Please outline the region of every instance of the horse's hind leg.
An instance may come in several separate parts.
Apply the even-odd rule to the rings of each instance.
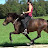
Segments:
[[[41,32],[40,28],[37,32],[38,36],[31,41],[32,44],[34,44],[34,40],[35,40],[41,37]]]
[[[48,33],[48,25],[44,30],[44,31]]]
[[[43,30],[48,33],[48,30],[46,29]]]

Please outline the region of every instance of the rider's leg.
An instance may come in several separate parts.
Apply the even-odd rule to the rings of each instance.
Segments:
[[[28,17],[24,17],[26,18],[21,20],[24,26],[24,30],[25,28],[24,33],[27,33],[27,22],[32,18],[30,16],[26,16]]]
[[[27,28],[26,30],[27,27],[25,21],[25,19],[23,19],[21,20],[24,26],[24,32],[22,33],[27,34]]]
[[[28,28],[27,27],[27,25],[28,21],[32,18],[30,16],[26,16],[28,17],[24,17],[26,18],[21,20],[24,26],[24,29]]]
[[[23,19],[21,20],[24,26],[24,30],[27,26],[26,25],[25,19]]]
[[[27,30],[27,25],[28,21],[32,18],[29,16],[27,16],[24,21],[24,25],[25,29],[24,31],[26,34]]]

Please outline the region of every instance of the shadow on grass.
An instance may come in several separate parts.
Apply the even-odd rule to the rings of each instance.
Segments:
[[[9,47],[20,46],[29,46],[25,43],[2,43],[4,44],[0,44],[1,47]],[[42,45],[47,44],[48,44],[48,43],[33,43],[37,45],[44,44]]]
[[[0,46],[5,47],[9,47],[20,46],[27,46],[27,44],[25,43],[2,43],[4,44],[0,44]]]

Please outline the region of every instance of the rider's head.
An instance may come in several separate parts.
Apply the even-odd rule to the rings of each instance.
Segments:
[[[28,6],[29,4],[33,5],[31,1],[29,0],[27,2]]]

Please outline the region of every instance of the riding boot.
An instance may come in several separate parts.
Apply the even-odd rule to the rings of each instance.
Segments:
[[[24,32],[22,33],[27,34],[27,26],[25,22],[23,22],[24,28]]]
[[[27,32],[27,29],[25,29],[24,32]]]
[[[25,29],[23,33],[25,34],[29,34],[27,32],[27,29]]]

